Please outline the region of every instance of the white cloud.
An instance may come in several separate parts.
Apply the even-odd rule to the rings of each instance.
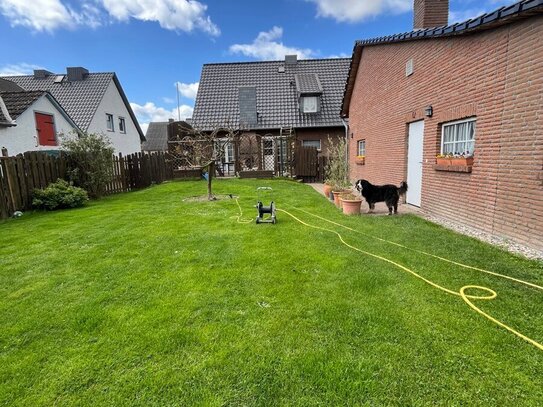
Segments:
[[[413,5],[413,0],[305,0],[317,4],[317,15],[320,17],[332,18],[341,22],[356,22],[365,20],[365,19],[386,13],[400,14],[411,10]]]
[[[42,67],[33,64],[23,63],[18,63],[16,64],[10,64],[4,65],[0,67],[0,76],[10,76],[25,75],[32,74],[34,69],[42,69]]]
[[[214,36],[221,34],[219,28],[211,21],[210,17],[206,15],[207,5],[194,0],[99,0],[110,16],[121,21],[127,21],[132,18],[144,21],[151,21],[158,22],[162,28],[170,30],[178,30],[190,32],[197,28]]]
[[[167,97],[162,97],[163,102],[168,104],[172,104],[176,102],[175,101],[173,98]]]
[[[285,46],[282,42],[279,42],[283,34],[283,30],[282,27],[274,26],[270,31],[264,32],[260,32],[257,37],[251,44],[235,44],[229,47],[230,52],[241,54],[262,60],[277,60],[284,59],[285,55],[297,54],[299,59],[307,59],[316,53],[310,49],[304,49]]]
[[[25,0],[0,0],[0,11],[10,22],[11,26],[23,26],[38,31],[47,31],[51,32],[57,28],[61,27],[66,28],[71,28],[75,25],[70,10],[63,5],[60,0],[35,0],[31,1]]]
[[[186,98],[194,100],[196,99],[196,97],[199,85],[199,82],[193,83],[185,83],[177,82],[176,84],[178,87],[180,95]]]
[[[77,10],[65,0],[0,0],[0,11],[10,22],[11,26],[24,26],[38,32],[52,32],[59,28],[72,29],[83,26],[95,28],[110,20],[127,21],[131,18],[143,21],[158,22],[161,27],[169,30],[190,32],[196,29],[201,30],[215,36],[220,35],[220,30],[206,14],[207,6],[195,0],[84,0],[80,2]]]
[[[137,117],[139,123],[143,130],[145,127],[144,134],[149,123],[150,122],[166,122],[171,118],[178,120],[178,112],[177,108],[169,110],[158,106],[151,102],[147,102],[143,106],[136,103],[129,103]],[[192,117],[193,111],[193,107],[186,105],[181,105],[179,109],[181,120],[185,120],[187,118]]]

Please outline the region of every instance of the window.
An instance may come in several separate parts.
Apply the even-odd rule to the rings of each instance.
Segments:
[[[110,114],[106,114],[107,128],[108,131],[114,131],[114,120],[113,115]]]
[[[314,147],[318,150],[321,150],[321,140],[302,140],[302,147]]]
[[[125,120],[125,118],[121,117],[119,117],[119,131],[122,133],[126,133]]]
[[[365,150],[365,140],[359,140],[357,143],[357,156],[364,156],[366,155]]]
[[[305,96],[301,98],[301,104],[302,112],[305,113],[316,113],[318,110],[318,97],[316,96]]]
[[[441,154],[459,154],[472,155],[474,151],[475,137],[475,129],[476,119],[470,119],[443,124],[442,131]]]

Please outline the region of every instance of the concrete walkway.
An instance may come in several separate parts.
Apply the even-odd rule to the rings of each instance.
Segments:
[[[426,214],[419,208],[405,203],[398,206],[398,214],[415,214],[429,221],[440,225],[444,227],[460,233],[502,248],[512,253],[519,254],[525,257],[543,261],[543,251],[528,247],[524,245],[470,227],[452,222],[448,220]],[[369,208],[364,198],[361,209],[362,213],[361,216],[379,216],[388,215],[388,209],[384,203],[377,203],[373,214],[367,214]],[[324,183],[310,183],[309,185],[322,195],[323,193]],[[358,191],[352,191],[358,196]]]
[[[372,213],[368,213],[369,207],[367,203],[363,197],[362,201],[361,211],[362,215],[367,215],[371,216],[380,215],[388,215],[389,211],[385,203],[383,202],[376,203],[375,209]],[[420,215],[421,213],[420,208],[404,203],[400,203],[398,206],[398,214],[416,214]],[[319,193],[323,194],[324,184],[320,183],[307,183],[312,187]],[[353,194],[360,195],[360,193],[353,189]]]

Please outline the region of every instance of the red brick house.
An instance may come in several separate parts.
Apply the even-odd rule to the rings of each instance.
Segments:
[[[543,0],[525,0],[465,22],[447,25],[448,0],[415,0],[415,31],[356,42],[342,107],[342,115],[349,118],[349,155],[352,180],[364,178],[374,183],[398,183],[406,178],[409,185],[407,203],[420,207],[426,213],[543,250]],[[474,154],[474,162],[462,165],[436,165],[436,154],[466,152]]]

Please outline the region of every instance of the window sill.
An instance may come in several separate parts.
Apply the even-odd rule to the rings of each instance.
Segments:
[[[466,173],[471,173],[472,171],[472,166],[456,165],[446,165],[436,164],[432,167],[437,171],[453,172]]]

